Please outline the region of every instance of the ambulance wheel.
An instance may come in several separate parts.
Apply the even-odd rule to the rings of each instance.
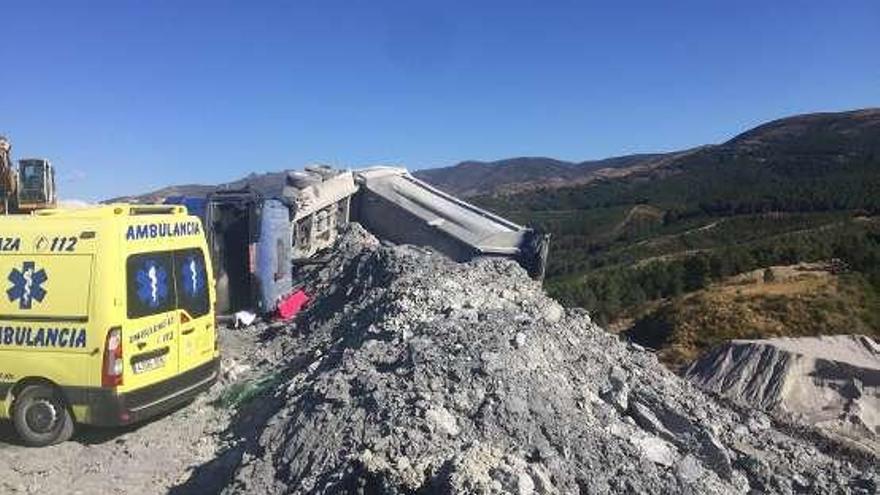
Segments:
[[[25,387],[17,396],[13,406],[12,417],[15,429],[26,445],[33,447],[41,447],[64,442],[72,436],[74,428],[73,419],[64,400],[59,396],[59,392],[51,386],[43,385],[31,385]]]

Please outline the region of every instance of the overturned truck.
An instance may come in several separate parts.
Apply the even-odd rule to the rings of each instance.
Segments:
[[[548,251],[548,236],[529,228],[523,227],[443,192],[414,177],[402,168],[378,167],[357,172],[356,177],[360,186],[356,204],[356,220],[376,236],[399,244],[409,244],[429,246],[457,261],[463,262],[481,256],[514,258],[534,279],[543,279]]]
[[[279,300],[296,289],[294,274],[298,265],[321,262],[320,253],[334,244],[341,229],[351,221],[360,223],[380,239],[396,243],[429,247],[461,263],[477,257],[502,257],[514,259],[535,279],[543,279],[550,240],[547,235],[516,224],[445,193],[412,176],[403,168],[379,167],[350,172],[320,166],[289,173],[283,186],[273,191],[256,191],[249,188],[232,191],[218,191],[208,196],[205,208],[205,221],[217,279],[218,313],[229,314],[242,310],[266,313],[276,309]]]

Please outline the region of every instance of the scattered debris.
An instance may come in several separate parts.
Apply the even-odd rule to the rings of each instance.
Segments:
[[[247,327],[251,325],[256,319],[256,314],[245,310],[241,310],[234,314],[234,324],[235,328]]]

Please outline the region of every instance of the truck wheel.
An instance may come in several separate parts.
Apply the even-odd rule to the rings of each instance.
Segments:
[[[57,390],[50,386],[44,385],[31,385],[24,388],[18,395],[14,403],[12,413],[14,426],[18,434],[26,445],[33,447],[41,447],[64,442],[72,436],[74,428],[73,420],[65,402],[61,398]]]
[[[324,180],[319,173],[304,171],[293,171],[288,173],[286,182],[288,186],[291,186],[298,189],[304,189],[311,186],[319,184]]]

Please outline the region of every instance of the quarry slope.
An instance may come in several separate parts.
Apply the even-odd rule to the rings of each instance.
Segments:
[[[678,493],[875,493],[880,482],[876,458],[857,455],[805,428],[772,420],[763,412],[718,401],[670,372],[649,352],[623,342],[594,325],[583,310],[564,310],[513,262],[487,259],[460,265],[418,248],[381,245],[364,231],[353,228],[326,264],[310,267],[301,280],[317,302],[293,324],[263,327],[262,351],[277,360],[272,389],[236,418],[229,434],[237,438],[226,454],[194,471],[192,478],[175,491],[183,493],[221,489],[226,493]]]
[[[719,346],[691,365],[686,374],[687,378],[703,388],[748,405],[766,410],[808,424],[818,426],[829,433],[880,454],[880,344],[868,336],[850,335],[756,340],[735,340]]]

